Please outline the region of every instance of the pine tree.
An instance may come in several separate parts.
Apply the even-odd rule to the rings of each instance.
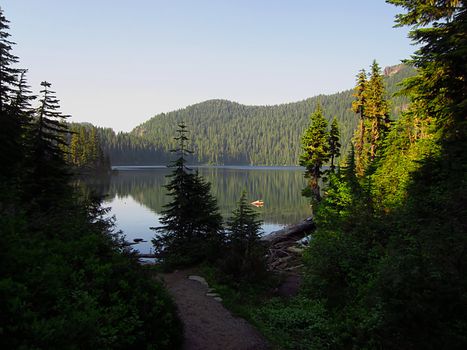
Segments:
[[[70,163],[75,167],[80,167],[81,165],[81,156],[80,156],[82,152],[81,149],[82,145],[82,141],[80,140],[80,136],[79,132],[75,131],[73,131],[71,137],[69,149],[70,159]]]
[[[412,26],[409,37],[420,46],[410,61],[417,69],[418,74],[405,82],[405,93],[409,93],[415,108],[414,114],[419,118],[436,118],[438,128],[444,128],[445,139],[465,140],[467,104],[467,98],[465,54],[467,43],[467,13],[465,1],[459,0],[432,1],[426,4],[420,1],[394,0],[386,0],[388,2],[406,9],[407,14],[401,14],[396,17],[397,26]],[[431,24],[431,27],[423,28]]]
[[[365,122],[366,91],[368,82],[366,73],[364,69],[362,69],[357,76],[357,83],[354,94],[355,99],[352,103],[352,111],[356,113],[359,119],[357,131],[355,132],[354,141],[353,140],[354,145],[356,162],[356,171],[359,176],[363,176],[366,165],[366,159],[364,149],[366,131]]]
[[[18,62],[18,57],[11,54],[12,45],[16,44],[7,39],[11,36],[7,31],[9,28],[9,21],[4,17],[2,9],[0,7],[0,113],[3,115],[13,94],[14,94],[15,88],[14,88],[17,83],[17,78],[18,70],[12,67],[12,65]]]
[[[175,139],[179,144],[178,148],[173,150],[179,157],[170,165],[175,168],[169,176],[170,182],[165,186],[172,201],[164,207],[160,221],[164,225],[155,229],[160,232],[152,241],[159,258],[168,266],[183,266],[195,264],[205,260],[215,259],[220,252],[220,246],[223,242],[222,227],[222,218],[219,212],[216,199],[210,194],[210,184],[203,179],[197,172],[193,173],[186,165],[186,155],[193,153],[185,148],[188,140],[186,136],[187,132],[185,124],[181,123],[177,131],[178,135]]]
[[[93,126],[90,130],[89,137],[89,146],[90,150],[89,150],[91,162],[93,167],[94,167],[98,164],[99,156],[99,151],[100,147],[99,142],[97,135],[96,130]]]
[[[8,107],[8,112],[10,119],[14,123],[9,125],[14,127],[10,129],[10,137],[13,147],[10,151],[11,164],[23,165],[26,154],[27,143],[30,141],[28,137],[28,131],[33,119],[34,111],[30,103],[37,98],[33,95],[27,82],[26,75],[27,70],[21,70],[19,77],[16,91],[11,100],[11,103]]]
[[[36,96],[32,94],[30,87],[27,82],[26,75],[27,71],[28,70],[24,69],[19,71],[19,77],[17,85],[17,90],[13,96],[11,106],[14,111],[18,111],[24,114],[22,121],[22,125],[25,125],[31,122],[31,118],[32,111],[31,102],[36,99]]]
[[[11,53],[13,42],[8,40],[10,35],[8,32],[9,26],[9,22],[3,14],[3,11],[0,7],[0,141],[0,163],[2,164],[0,174],[9,177],[14,173],[17,164],[23,156],[20,141],[23,130],[22,129],[23,125],[22,121],[23,113],[16,110],[12,110],[12,98],[16,95],[17,77],[19,71],[11,66],[18,62],[18,58]]]
[[[351,180],[352,182],[356,182],[356,178],[355,176],[357,173],[356,169],[355,152],[354,146],[352,145],[350,150],[346,158],[345,164],[344,165],[342,169],[342,173],[345,178]]]
[[[389,106],[385,96],[386,92],[384,84],[384,80],[379,66],[376,61],[373,61],[369,80],[364,70],[361,70],[357,76],[357,84],[354,95],[356,99],[352,102],[352,109],[359,117],[359,122],[357,130],[355,132],[353,141],[355,148],[356,171],[358,176],[362,177],[370,165],[375,159],[383,143],[384,136],[386,135],[390,125],[389,114]]]
[[[340,156],[340,146],[341,148],[340,139],[339,125],[336,118],[334,118],[331,124],[331,127],[329,135],[329,149],[331,160],[330,169],[333,173],[335,169],[334,160]]]
[[[66,165],[65,156],[63,152],[63,146],[66,146],[65,138],[68,130],[65,120],[68,116],[62,114],[59,110],[58,102],[53,91],[49,90],[51,84],[45,81],[40,84],[42,85],[40,104],[36,111],[35,118],[31,125],[30,135],[31,141],[30,149],[28,157],[28,161],[30,165],[28,180],[29,187],[27,195],[39,202],[42,207],[54,205],[53,199],[62,195],[68,186],[67,183],[69,175]]]
[[[370,162],[374,161],[378,150],[381,146],[382,140],[389,127],[389,106],[384,94],[386,94],[383,77],[381,74],[381,70],[377,62],[373,61],[371,68],[371,73],[370,78],[366,87],[366,101],[364,109],[367,120],[370,125]]]
[[[328,124],[323,115],[322,110],[320,105],[318,105],[314,113],[311,114],[310,118],[311,122],[309,127],[305,131],[302,137],[302,148],[303,152],[300,158],[300,165],[305,167],[305,178],[309,179],[309,186],[303,191],[304,195],[311,196],[315,201],[320,201],[321,199],[319,184],[319,180],[322,174],[321,167],[330,159],[329,144],[328,140],[329,136],[327,129]]]
[[[77,171],[80,173],[105,173],[109,171],[110,167],[105,158],[105,156],[101,146],[96,127],[90,127],[78,124],[71,124],[70,129],[70,135],[67,139],[68,144],[65,148],[67,162]]]
[[[227,257],[225,265],[225,271],[237,280],[253,281],[263,277],[266,270],[265,253],[265,249],[260,241],[261,227],[262,222],[258,218],[259,214],[252,209],[247,201],[246,192],[243,191],[237,207],[233,212],[231,217],[227,222],[227,230],[228,244]]]

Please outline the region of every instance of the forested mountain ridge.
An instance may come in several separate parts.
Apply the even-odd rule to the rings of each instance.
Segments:
[[[249,106],[225,100],[209,100],[175,111],[159,114],[138,126],[129,133],[116,134],[110,129],[98,129],[105,152],[109,154],[112,165],[135,164],[145,165],[154,164],[164,164],[168,161],[169,151],[175,147],[172,136],[178,123],[184,121],[190,129],[191,148],[196,156],[189,162],[207,164],[293,165],[298,164],[301,134],[309,122],[309,116],[319,102],[322,106],[325,117],[329,120],[336,117],[340,125],[342,149],[342,154],[346,154],[358,119],[350,109],[353,98],[353,89],[329,95],[320,95],[297,102],[268,106]],[[399,65],[385,68],[386,78],[387,97],[391,102],[391,119],[395,120],[407,102],[403,97],[392,97],[399,89],[398,83],[414,74],[414,69],[408,66]]]

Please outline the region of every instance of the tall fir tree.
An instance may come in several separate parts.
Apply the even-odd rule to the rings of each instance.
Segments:
[[[367,161],[364,150],[366,131],[365,111],[366,101],[366,91],[368,82],[366,72],[363,68],[357,75],[357,84],[354,90],[354,95],[355,99],[352,103],[352,111],[357,114],[358,118],[358,127],[355,133],[353,142],[355,151],[356,171],[359,176],[363,176]]]
[[[187,266],[198,263],[202,261],[216,258],[220,252],[220,247],[223,243],[222,218],[219,212],[216,199],[210,193],[210,185],[197,173],[192,172],[186,165],[186,157],[193,152],[187,149],[188,142],[186,125],[182,122],[177,130],[178,136],[174,138],[178,143],[178,148],[171,150],[179,156],[170,166],[175,169],[168,177],[171,181],[165,186],[172,201],[165,206],[160,220],[162,227],[154,228],[159,232],[152,241],[157,255],[168,267]]]
[[[12,110],[12,100],[16,94],[18,81],[17,76],[19,72],[14,66],[18,61],[18,57],[12,54],[12,46],[15,44],[9,40],[10,34],[8,33],[9,27],[9,22],[5,17],[0,7],[0,140],[1,138],[0,159],[1,166],[0,175],[6,177],[10,177],[15,171],[16,166],[23,156],[22,149],[20,141],[22,132],[22,114]]]
[[[373,61],[371,68],[370,78],[368,81],[366,88],[366,100],[364,109],[370,132],[369,136],[370,144],[369,156],[372,163],[375,159],[378,151],[381,148],[383,139],[389,128],[389,107],[385,96],[386,92],[383,78],[380,67],[376,61]]]
[[[25,162],[27,158],[28,147],[31,143],[31,137],[30,133],[31,129],[31,125],[34,117],[34,110],[31,105],[32,101],[36,99],[36,95],[33,95],[27,82],[26,76],[27,70],[21,70],[17,86],[17,91],[12,99],[9,108],[10,117],[15,119],[15,126],[11,132],[15,131],[13,135],[9,135],[13,141],[14,147],[9,157],[14,159],[9,164],[15,164],[16,168],[20,168],[26,166]],[[24,173],[21,171],[16,170],[16,177],[23,177]]]
[[[354,95],[355,99],[352,103],[352,109],[358,116],[359,120],[358,127],[354,134],[353,142],[355,150],[356,171],[358,176],[362,177],[374,161],[383,144],[383,140],[389,129],[390,124],[389,115],[389,104],[385,97],[386,93],[384,82],[380,67],[376,61],[372,62],[369,79],[363,69],[357,74],[357,82]]]
[[[45,81],[40,84],[44,88],[40,91],[41,95],[38,108],[30,129],[30,135],[31,141],[28,161],[31,166],[28,170],[29,175],[27,178],[28,186],[26,195],[39,202],[40,206],[45,207],[54,205],[53,200],[58,198],[63,195],[68,187],[68,183],[69,173],[67,169],[63,147],[66,146],[66,137],[68,133],[68,128],[65,121],[68,116],[63,114],[59,111],[59,102],[55,96],[55,92],[49,89],[51,84]]]
[[[339,126],[338,122],[336,118],[333,118],[329,134],[329,150],[331,162],[330,165],[330,169],[333,173],[335,170],[335,165],[334,163],[336,159],[340,156],[340,149],[341,145],[340,140],[340,135]]]
[[[80,135],[78,131],[72,130],[72,132],[69,147],[69,162],[75,167],[79,167],[81,164],[81,156],[80,156],[82,152],[81,149],[83,145],[83,140],[80,139]]]
[[[21,122],[22,128],[31,123],[33,111],[32,107],[31,102],[37,98],[37,96],[33,95],[28,84],[26,76],[27,72],[26,68],[19,71],[19,76],[16,93],[13,95],[12,104],[11,103],[13,112],[21,114],[19,117]]]
[[[237,208],[233,211],[232,216],[227,222],[227,236],[228,240],[227,251],[227,256],[224,264],[226,273],[230,274],[236,281],[257,281],[264,277],[266,269],[265,252],[264,245],[260,242],[261,228],[262,221],[258,219],[259,214],[251,208],[251,206],[247,201],[246,191],[243,191],[238,204]]]
[[[105,173],[110,170],[110,166],[107,164],[106,159],[99,140],[97,132],[95,127],[78,124],[70,124],[70,135],[67,139],[67,145],[65,148],[67,162],[71,165],[74,171],[82,174],[85,173]]]
[[[305,178],[309,179],[308,182],[308,187],[304,189],[303,194],[312,197],[312,199],[318,202],[321,200],[319,183],[322,173],[321,167],[330,159],[329,143],[329,134],[327,131],[328,124],[323,115],[322,109],[320,105],[318,105],[315,111],[311,114],[310,119],[311,123],[302,136],[302,148],[303,152],[300,157],[300,165],[305,167]]]
[[[5,17],[1,8],[0,9],[0,111],[2,114],[5,112],[9,102],[15,90],[15,86],[17,83],[17,79],[18,69],[11,67],[18,62],[18,57],[11,53],[12,47],[15,43],[9,40],[10,35],[8,32],[9,26],[9,22]]]

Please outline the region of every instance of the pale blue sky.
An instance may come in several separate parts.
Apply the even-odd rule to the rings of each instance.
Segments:
[[[382,67],[399,63],[401,59],[408,58],[414,50],[409,41],[406,29],[392,28],[394,15],[400,10],[382,0],[337,0],[331,1],[299,0],[165,0],[1,0],[1,6],[10,22],[12,38],[17,44],[13,52],[20,57],[20,66],[29,69],[29,81],[36,92],[41,80],[52,82],[64,112],[73,116],[72,121],[88,121],[100,126],[108,126],[127,131],[157,113],[166,112],[209,99],[218,98],[227,99],[246,104],[275,104],[300,100],[323,93],[328,94],[352,88],[358,69],[367,68],[375,58]]]

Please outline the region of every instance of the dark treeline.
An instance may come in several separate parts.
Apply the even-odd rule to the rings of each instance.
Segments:
[[[19,59],[12,54],[13,42],[9,41],[8,22],[0,8],[0,219],[0,349],[174,349],[180,343],[181,327],[171,300],[162,286],[154,281],[140,265],[135,256],[125,245],[120,234],[114,232],[112,222],[104,218],[107,210],[101,208],[99,199],[71,185],[71,175],[76,169],[95,165],[103,160],[96,136],[79,129],[70,134],[65,116],[60,111],[59,102],[47,81],[42,82],[37,104],[26,83],[25,71],[15,68]],[[71,146],[71,153],[65,153]]]
[[[344,155],[349,149],[349,145],[358,121],[350,107],[353,97],[353,90],[349,90],[339,93],[314,97],[303,101],[273,106],[247,106],[224,100],[210,100],[173,112],[157,115],[128,133],[116,133],[110,128],[97,128],[105,154],[109,154],[112,165],[135,165],[166,164],[170,158],[170,152],[176,145],[171,137],[175,132],[177,123],[185,121],[192,132],[190,146],[195,153],[194,163],[209,164],[285,165],[297,165],[300,152],[300,140],[302,131],[307,125],[309,116],[319,102],[322,106],[323,112],[329,123],[335,117],[339,123],[341,135],[342,151]],[[402,96],[391,97],[399,88],[397,84],[405,78],[414,74],[414,69],[409,66],[399,65],[386,70],[386,79],[387,97],[390,101],[390,116],[394,121],[399,117],[400,113],[407,105],[408,100]]]
[[[82,174],[92,173],[96,174],[109,173],[111,168],[110,159],[108,155],[105,155],[101,145],[101,141],[98,135],[97,129],[93,126],[89,124],[70,123],[68,127],[69,132],[65,139],[66,144],[64,147],[65,158],[67,162],[73,169],[75,173]]]

